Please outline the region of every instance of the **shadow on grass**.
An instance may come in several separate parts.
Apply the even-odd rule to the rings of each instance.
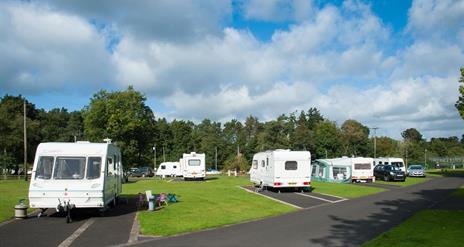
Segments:
[[[410,198],[406,198],[391,200],[386,199],[375,203],[375,207],[368,207],[365,209],[373,212],[365,218],[349,217],[341,217],[334,215],[329,215],[330,227],[330,234],[321,238],[310,239],[310,242],[315,245],[326,246],[359,246],[391,228],[400,224],[415,213],[426,208],[442,208],[441,205],[445,203],[451,198],[449,195],[457,190],[453,188],[448,189],[423,190],[413,193]],[[464,205],[461,205],[461,209],[464,209]]]

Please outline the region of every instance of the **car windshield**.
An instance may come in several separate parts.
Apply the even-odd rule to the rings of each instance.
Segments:
[[[423,169],[422,166],[412,166],[408,168],[411,168],[409,169],[415,170],[419,170]]]
[[[399,167],[403,167],[404,166],[402,162],[391,162],[391,166],[392,165]]]
[[[401,169],[399,167],[395,166],[390,166],[390,170],[395,171],[400,171]]]

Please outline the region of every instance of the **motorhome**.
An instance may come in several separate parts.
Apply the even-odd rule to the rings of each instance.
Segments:
[[[156,176],[166,177],[167,176],[173,177],[182,176],[182,172],[180,164],[180,162],[164,162],[159,165],[159,166],[156,173]]]
[[[70,218],[70,210],[74,208],[98,208],[102,213],[111,204],[116,205],[118,198],[122,191],[121,180],[123,174],[121,154],[119,148],[112,144],[110,140],[106,139],[108,143],[93,143],[87,142],[65,143],[40,143],[37,148],[32,172],[29,190],[29,202],[31,208],[41,208],[42,212],[49,208],[53,208],[59,211],[68,211],[67,221],[69,222]]]
[[[192,152],[190,153],[184,153],[182,158],[181,160],[182,174],[185,180],[192,179],[204,179],[206,175],[205,162],[205,154],[202,153],[198,153]]]
[[[380,157],[374,159],[374,166],[379,165],[393,165],[398,167],[401,171],[406,172],[406,169],[404,161],[402,158],[388,157]]]
[[[310,187],[311,181],[311,155],[309,151],[295,151],[279,149],[277,150],[273,150],[257,153],[253,156],[252,165],[250,169],[250,181],[261,188],[267,187],[278,188],[294,188],[303,190]]]

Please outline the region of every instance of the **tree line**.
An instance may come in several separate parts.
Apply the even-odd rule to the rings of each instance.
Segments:
[[[5,95],[0,99],[0,168],[18,169],[23,159],[23,103],[26,102],[27,127],[28,163],[33,161],[36,147],[41,142],[70,142],[82,140],[101,142],[105,138],[110,138],[121,148],[125,167],[142,166],[153,166],[156,147],[157,165],[164,161],[178,161],[182,154],[194,151],[206,154],[206,167],[213,167],[217,164],[218,168],[236,168],[244,170],[248,168],[254,153],[271,149],[309,150],[314,158],[330,158],[344,156],[357,156],[374,157],[374,139],[370,134],[370,128],[351,118],[339,125],[323,116],[317,107],[281,115],[270,121],[260,121],[257,117],[250,115],[242,122],[235,119],[222,123],[206,119],[198,123],[186,120],[157,118],[151,108],[146,105],[146,96],[130,87],[125,90],[110,92],[102,90],[93,95],[88,105],[79,111],[70,112],[64,108],[57,108],[49,110],[37,109],[35,105],[21,96]],[[425,153],[430,157],[464,156],[464,137],[432,138],[428,141],[424,140],[420,132],[413,128],[402,131],[403,140],[397,140],[384,136],[376,137],[376,156],[392,156],[405,158],[410,163],[424,163]]]

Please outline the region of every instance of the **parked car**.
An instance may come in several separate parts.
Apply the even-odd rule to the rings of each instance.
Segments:
[[[150,167],[142,167],[138,169],[140,170],[139,171],[142,177],[152,177],[154,176],[154,172],[152,168]]]
[[[374,169],[374,175],[377,179],[381,179],[385,181],[403,181],[403,183],[406,179],[406,175],[405,172],[400,169],[399,167],[392,165],[377,165]]]
[[[139,168],[133,167],[134,168],[130,168],[128,171],[128,176],[133,177],[141,177],[141,172],[140,174]]]
[[[423,166],[419,165],[412,165],[408,167],[407,171],[407,175],[411,177],[425,177],[425,170]]]

